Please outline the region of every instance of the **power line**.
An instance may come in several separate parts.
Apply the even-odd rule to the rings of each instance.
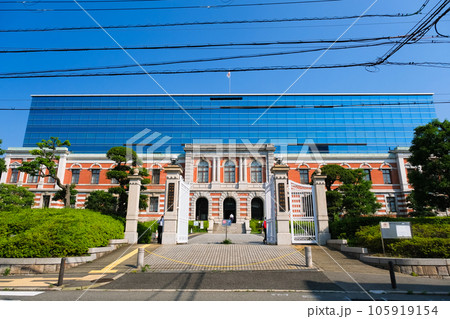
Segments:
[[[270,66],[230,68],[214,68],[198,69],[164,70],[152,70],[146,72],[156,75],[190,74],[209,73],[245,72],[256,71],[276,71],[297,70],[301,70],[309,68],[314,69],[337,69],[359,67],[373,67],[380,64],[374,62],[362,62],[358,63],[341,64],[325,65],[316,65],[311,67],[306,65],[300,66],[295,65],[289,66]],[[40,74],[36,75],[0,76],[0,79],[29,78],[52,78],[85,77],[108,76],[129,76],[144,75],[148,73],[141,71],[131,71],[129,72],[95,73],[67,74]],[[443,62],[390,62],[386,61],[381,65],[404,66],[423,66],[448,68],[450,65]]]
[[[260,3],[229,4],[219,5],[209,5],[187,6],[156,7],[123,8],[90,8],[86,10],[93,11],[124,11],[147,10],[159,10],[200,9],[220,9],[232,7],[245,7],[264,6],[285,5],[308,4],[312,4],[328,2],[338,2],[343,0],[304,0],[300,1],[282,2]],[[32,9],[0,9],[0,12],[74,12],[79,11],[79,9],[73,8],[58,8],[54,9],[50,8],[40,9],[34,8]]]
[[[380,17],[385,18],[399,18],[408,17],[420,14],[426,6],[430,0],[426,0],[415,12],[409,13],[385,14],[374,14],[358,16],[346,16],[324,17],[309,17],[295,18],[273,19],[242,20],[220,21],[200,21],[175,23],[155,24],[124,25],[119,25],[101,26],[105,29],[118,29],[141,28],[175,27],[180,26],[192,26],[215,25],[251,24],[268,23],[300,22],[319,21],[323,21],[346,20],[360,18],[376,18]],[[64,31],[98,30],[98,27],[90,26],[82,26],[80,27],[60,27],[50,28],[28,29],[0,29],[0,32],[41,32]]]
[[[200,59],[182,60],[147,63],[141,63],[142,66],[153,66],[168,65],[190,63],[194,63],[218,61],[251,58],[296,54],[315,52],[324,50],[328,47],[324,47],[318,48],[300,50],[290,51],[276,52],[255,54],[208,58]],[[0,73],[0,76],[15,75],[26,75],[44,73],[69,72],[91,71],[96,70],[105,70],[136,67],[136,64],[126,64],[128,65],[123,65],[91,67],[64,69],[45,70],[27,71],[16,72]],[[365,48],[392,44],[392,42],[380,42],[380,43],[346,46],[337,46],[330,49],[331,50],[341,50],[348,49]],[[416,44],[441,43],[450,43],[447,41],[444,42],[440,41],[435,41],[431,42],[420,42]]]
[[[401,39],[408,35],[400,35],[398,36],[390,36],[367,38],[348,39],[335,41],[336,40],[299,40],[277,41],[249,42],[231,43],[233,42],[223,43],[191,44],[171,45],[159,46],[161,45],[149,46],[134,46],[122,47],[127,50],[149,50],[172,49],[210,48],[217,47],[249,46],[261,46],[295,44],[315,44],[338,43],[367,42],[372,41]],[[86,48],[49,48],[45,49],[41,48],[19,49],[0,50],[0,54],[28,53],[67,52],[92,51],[111,51],[122,50],[122,48],[116,47],[90,47]]]
[[[408,33],[407,37],[404,38],[397,44],[389,50],[381,57],[377,60],[377,64],[380,64],[386,61],[398,51],[406,44],[419,41],[438,21],[450,11],[450,8],[446,8],[450,2],[450,0],[444,0],[436,4],[425,17],[420,20]],[[440,12],[445,11],[442,13]]]
[[[50,4],[59,3],[57,4],[63,3],[74,4],[73,0],[34,0],[26,1],[28,0],[25,0],[21,1],[0,1],[0,4],[37,4],[46,3]],[[138,2],[151,2],[168,1],[166,0],[90,0],[86,1],[82,0],[78,1],[76,2],[83,3],[117,3]]]

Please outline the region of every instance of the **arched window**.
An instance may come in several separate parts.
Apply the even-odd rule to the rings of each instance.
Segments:
[[[200,183],[208,183],[209,181],[209,165],[206,161],[202,160],[198,165],[198,172],[197,182]]]
[[[251,182],[254,183],[262,183],[262,166],[258,161],[254,160],[251,164]]]
[[[224,168],[224,182],[227,183],[235,183],[235,164],[231,161],[229,160],[225,163]]]

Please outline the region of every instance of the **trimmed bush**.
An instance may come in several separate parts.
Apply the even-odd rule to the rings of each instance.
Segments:
[[[433,224],[420,224],[414,223],[412,226],[413,239],[384,239],[385,249],[386,253],[394,256],[416,258],[450,258],[450,224],[441,223]],[[379,226],[375,226],[365,226],[355,233],[355,240],[357,245],[368,248],[371,253],[382,253],[381,233]]]
[[[377,217],[366,217],[346,218],[333,221],[329,224],[331,235],[333,239],[341,238],[351,240],[355,238],[355,234],[361,227],[366,226],[373,226],[378,225],[382,221],[391,222],[389,221],[396,222],[395,221],[399,222],[406,221],[411,222],[412,225],[416,224],[439,225],[450,225],[450,217],[439,217],[405,218],[401,217],[397,218],[393,217],[375,216]]]
[[[0,211],[11,210],[17,208],[29,208],[33,205],[34,201],[34,194],[26,188],[21,186],[4,184],[0,184]]]
[[[0,214],[0,258],[32,258],[80,256],[87,254],[89,248],[107,246],[110,239],[119,239],[123,238],[124,227],[120,221],[93,211],[67,208],[63,209],[17,209]]]
[[[258,234],[262,233],[263,229],[263,222],[265,221],[261,220],[251,219],[250,222],[251,233],[254,234]]]
[[[151,243],[151,239],[153,232],[154,234],[157,230],[158,226],[157,220],[153,220],[153,221],[142,222],[138,222],[137,228],[138,234],[138,243],[142,244],[146,244]]]
[[[198,221],[199,225],[198,226],[194,226],[194,221],[190,220],[192,221],[189,221],[189,232],[191,232],[191,229],[193,233],[198,233],[207,232],[208,230],[209,225],[209,221]],[[200,228],[200,223],[203,222],[203,229]]]

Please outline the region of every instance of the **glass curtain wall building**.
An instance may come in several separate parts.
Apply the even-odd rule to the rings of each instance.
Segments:
[[[35,147],[38,141],[54,136],[71,141],[70,151],[76,153],[105,153],[113,146],[124,145],[138,133],[148,129],[164,138],[164,145],[154,152],[165,153],[169,146],[172,153],[182,153],[184,144],[199,143],[273,143],[277,148],[276,152],[291,153],[305,152],[305,146],[321,153],[385,153],[396,147],[409,147],[414,128],[424,124],[436,117],[431,94],[284,94],[239,94],[233,95],[176,95],[170,96],[156,95],[38,95],[33,96],[23,147]],[[276,145],[286,145],[284,150]],[[147,146],[155,143],[149,140]]]
[[[277,94],[171,95],[33,95],[23,147],[7,149],[5,160],[7,172],[1,175],[0,182],[25,186],[35,193],[35,207],[62,207],[64,203],[52,199],[58,188],[54,180],[47,178],[37,179],[17,170],[23,162],[30,160],[30,150],[36,147],[36,143],[53,136],[71,142],[71,147],[59,150],[58,175],[64,183],[72,182],[78,191],[75,207],[83,208],[86,198],[95,190],[107,190],[118,185],[116,180],[107,178],[107,172],[116,165],[104,156],[112,146],[133,146],[149,172],[151,180],[143,192],[148,196],[148,207],[138,215],[143,220],[157,218],[164,213],[168,180],[166,169],[175,157],[183,170],[183,180],[190,185],[189,202],[190,218],[218,222],[232,213],[238,223],[244,223],[255,216],[264,216],[265,207],[273,207],[266,203],[266,189],[273,179],[272,167],[280,160],[289,167],[287,178],[294,183],[309,184],[315,171],[324,165],[335,164],[350,169],[363,169],[382,208],[376,214],[409,214],[407,198],[412,189],[407,177],[407,171],[414,168],[408,162],[410,144],[416,127],[427,123],[436,117],[432,94],[397,94]]]

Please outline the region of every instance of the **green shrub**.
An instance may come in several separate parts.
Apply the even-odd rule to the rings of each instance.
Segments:
[[[382,221],[395,221],[399,222],[404,221],[409,221],[412,225],[416,224],[439,225],[450,225],[450,218],[446,217],[431,217],[413,218],[401,217],[397,218],[393,217],[373,216],[375,217],[360,217],[339,219],[331,222],[329,224],[331,236],[335,239],[340,238],[351,240],[355,238],[355,233],[363,226],[371,226],[378,225]]]
[[[154,234],[157,230],[158,226],[157,220],[151,220],[153,221],[142,222],[138,222],[137,228],[138,234],[138,243],[142,244],[146,244],[151,243],[151,239],[153,232]]]
[[[251,233],[255,234],[259,234],[262,233],[263,229],[263,222],[265,221],[261,220],[251,219],[250,222]]]
[[[384,239],[385,249],[386,253],[394,256],[416,258],[450,258],[450,224],[443,223],[439,221],[434,224],[412,224],[412,229],[413,239]],[[355,244],[368,248],[371,253],[381,253],[382,249],[381,234],[379,225],[373,226],[365,226],[355,233]]]
[[[16,209],[0,214],[0,257],[6,258],[53,257],[80,256],[86,254],[89,248],[107,246],[110,239],[123,238],[124,227],[120,221],[93,211],[66,208],[64,209]]]
[[[191,232],[191,229],[193,233],[198,233],[207,232],[208,230],[209,225],[209,221],[198,221],[199,225],[198,226],[194,226],[194,221],[190,220],[192,221],[189,221],[189,232]],[[203,222],[203,229],[200,228],[200,223]]]
[[[0,184],[0,211],[11,210],[17,208],[30,208],[34,203],[34,199],[35,195],[30,191],[27,188],[15,185]]]

